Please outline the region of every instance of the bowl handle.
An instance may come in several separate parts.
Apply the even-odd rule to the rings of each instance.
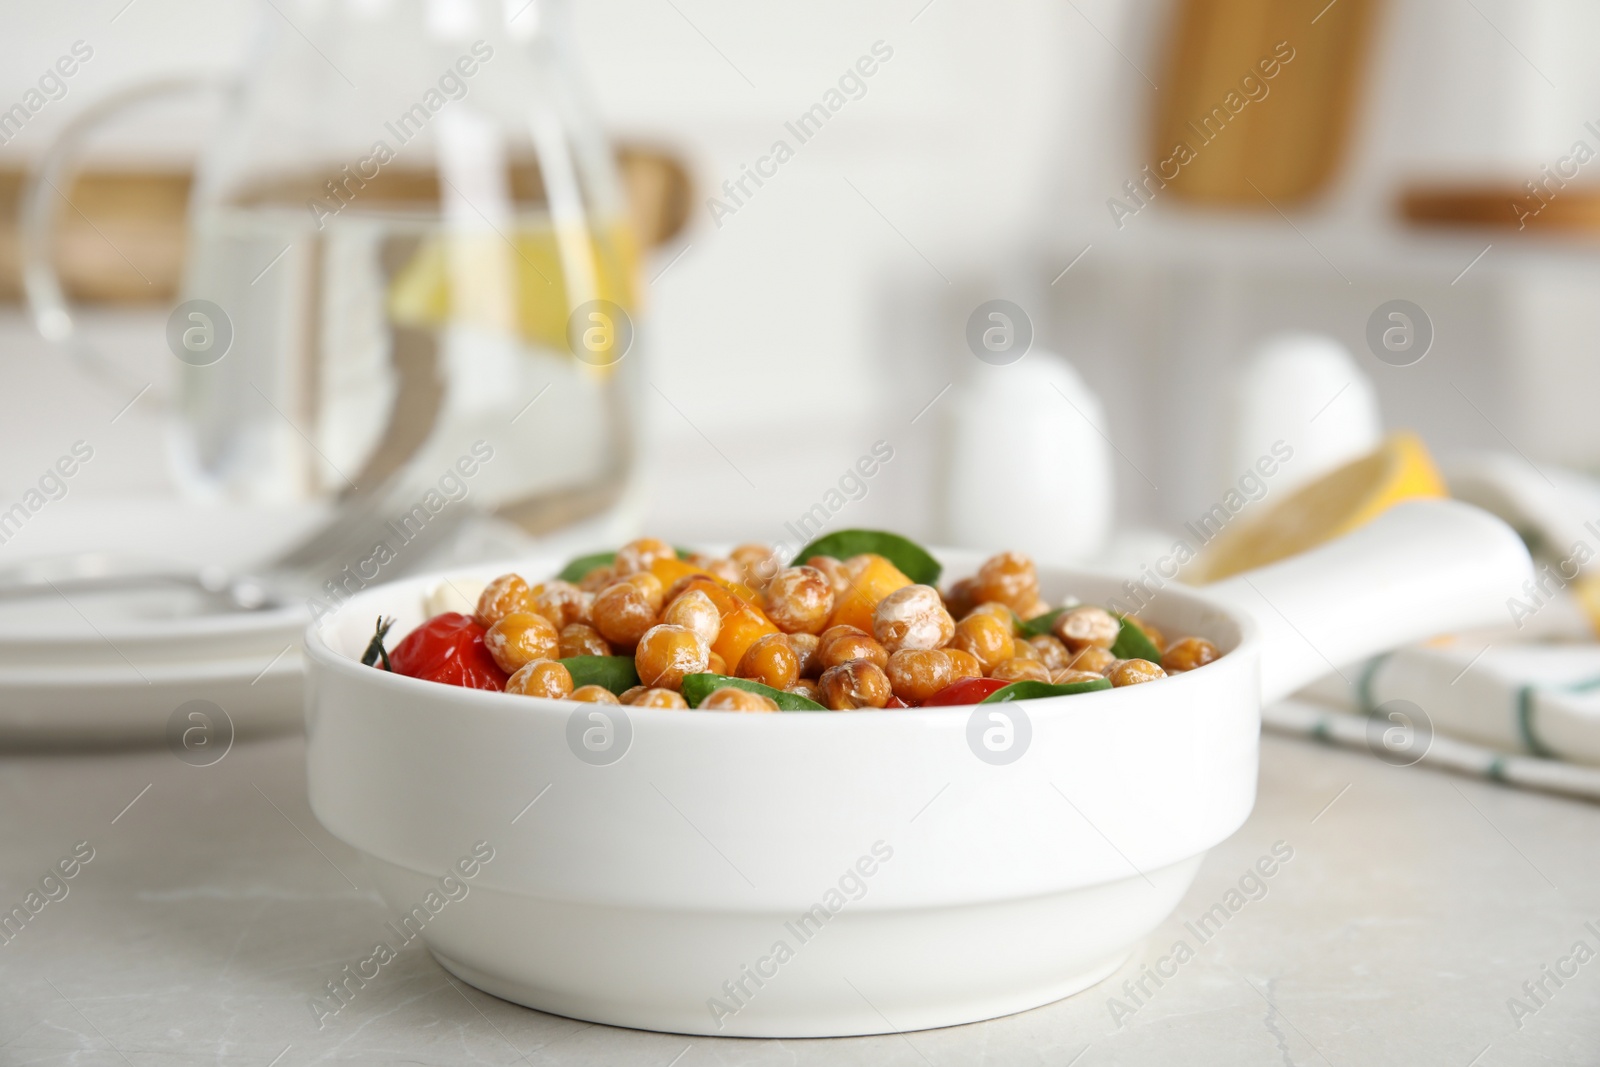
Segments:
[[[1305,553],[1210,585],[1204,593],[1255,619],[1262,632],[1261,674],[1263,703],[1281,699],[1315,679],[1336,669],[1351,683],[1357,681],[1346,665],[1408,643],[1448,632],[1511,622],[1509,598],[1526,596],[1522,585],[1533,577],[1530,555],[1518,535],[1505,523],[1480,509],[1451,500],[1420,500],[1397,505],[1364,527]]]

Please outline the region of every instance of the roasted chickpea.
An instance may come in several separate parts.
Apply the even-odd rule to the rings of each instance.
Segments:
[[[639,686],[624,693],[621,702],[626,705],[670,709],[688,709],[688,702],[677,692],[670,689]]]
[[[622,581],[608,586],[597,594],[591,612],[594,626],[604,639],[620,650],[632,650],[646,631],[657,623],[657,609],[652,604],[646,591],[632,581]]]
[[[740,568],[742,582],[753,590],[761,591],[783,567],[781,560],[777,557],[771,547],[758,544],[745,544],[735,547],[730,554],[731,561]]]
[[[972,678],[981,678],[984,674],[984,667],[979,659],[966,651],[952,647],[944,650],[952,665],[952,683]]]
[[[1167,676],[1164,670],[1157,665],[1142,659],[1130,659],[1119,662],[1106,674],[1114,687],[1120,687],[1153,681]]]
[[[604,704],[619,704],[620,702],[617,696],[603,686],[595,685],[585,685],[574,690],[568,698],[577,701]]]
[[[943,593],[947,609],[955,619],[963,619],[977,604],[974,595],[976,584],[973,578],[963,578],[954,583]]]
[[[723,657],[714,650],[709,654],[707,672],[727,677],[729,673],[727,665]]]
[[[975,612],[970,614],[955,627],[950,647],[968,654],[975,658],[985,672],[1013,655],[1016,642],[1013,637],[1009,620],[1003,622],[993,613]]]
[[[1120,631],[1119,620],[1105,609],[1091,605],[1079,605],[1063,612],[1055,621],[1053,628],[1054,635],[1061,640],[1070,651],[1076,652],[1091,646],[1109,649],[1115,643]]]
[[[1013,658],[1024,659],[1032,661],[1041,661],[1039,651],[1027,641],[1018,639],[1013,642]]]
[[[545,617],[559,629],[571,623],[588,623],[594,594],[585,593],[574,584],[557,579],[539,584],[530,590],[531,610]]]
[[[954,680],[952,660],[945,651],[936,649],[901,649],[891,654],[886,671],[894,695],[909,704],[919,703],[945,688]]]
[[[533,611],[530,590],[523,577],[513,573],[507,573],[496,577],[486,585],[477,602],[475,617],[482,626],[489,627],[508,614]]]
[[[1013,657],[1002,662],[990,672],[989,677],[1000,679],[1010,682],[1023,681],[1030,681],[1050,682],[1052,673],[1038,660]]]
[[[1024,621],[1030,621],[1048,613],[1052,610],[1043,599],[1036,598],[1031,603],[1018,607],[1015,612],[1016,616]]]
[[[865,659],[853,659],[826,670],[819,681],[820,703],[832,710],[853,710],[861,708],[883,708],[892,696],[892,687],[884,669],[875,662]]]
[[[816,663],[816,653],[821,639],[815,634],[798,633],[788,635],[790,645],[797,657],[800,678],[816,678],[821,672]]]
[[[829,579],[821,570],[808,566],[781,569],[774,575],[763,591],[763,598],[767,616],[780,629],[787,633],[818,634],[823,630],[834,607],[835,595]]]
[[[820,704],[820,692],[818,687],[814,682],[801,680],[787,688],[786,692],[804,697]]]
[[[1030,557],[1014,552],[1003,552],[988,559],[981,565],[975,578],[974,594],[977,601],[997,601],[1015,610],[1029,606],[1038,598],[1038,586],[1036,569]]]
[[[615,573],[620,577],[649,572],[653,563],[658,560],[676,558],[676,552],[673,547],[656,538],[640,538],[625,545],[617,551],[614,566]]]
[[[853,582],[873,561],[885,558],[873,553],[862,553],[848,558],[843,561],[845,572]]]
[[[589,571],[578,583],[580,589],[585,592],[596,593],[612,583],[616,577],[615,568],[609,565],[603,565]]]
[[[1028,638],[1027,642],[1036,652],[1040,661],[1052,671],[1067,669],[1071,663],[1072,655],[1061,641],[1052,635],[1045,634]]]
[[[822,672],[853,659],[866,659],[882,667],[887,665],[888,651],[871,636],[852,626],[841,625],[832,627],[822,633],[814,658],[814,664]]]
[[[723,558],[710,560],[703,568],[714,578],[724,583],[734,583],[741,582],[743,578],[742,571],[738,564],[729,559]]]
[[[850,588],[852,584],[851,576],[842,562],[832,557],[814,556],[805,561],[805,565],[819,571],[827,578],[836,599],[843,596]]]
[[[490,627],[484,637],[484,646],[502,670],[511,673],[536,660],[552,660],[559,657],[559,634],[555,626],[543,616],[529,612],[514,612],[503,616]]]
[[[686,627],[670,624],[659,624],[646,631],[639,641],[635,654],[635,668],[643,685],[649,687],[679,690],[684,675],[705,672],[709,662],[710,650],[705,641],[694,631]]]
[[[566,666],[553,660],[545,659],[526,663],[511,675],[506,684],[505,693],[561,699],[569,698],[573,691],[573,680]]]
[[[1169,673],[1179,673],[1194,669],[1214,661],[1220,656],[1220,652],[1214,644],[1200,637],[1188,636],[1177,639],[1167,646],[1162,655],[1161,666]]]
[[[749,712],[775,712],[779,710],[775,701],[768,697],[739,688],[729,686],[715,690],[705,698],[699,706],[701,710],[714,711]]]
[[[721,624],[721,614],[714,602],[704,591],[697,589],[680,593],[676,598],[670,601],[662,617],[663,622],[686,627],[694,631],[709,645],[715,641],[720,632]]]
[[[987,601],[974,606],[962,617],[962,621],[973,616],[986,614],[991,615],[1006,627],[1007,632],[1017,635],[1016,614],[1008,606],[996,601]]]
[[[799,675],[799,662],[786,634],[769,634],[755,641],[745,653],[737,669],[739,677],[756,681],[776,689],[785,689],[797,682]]]
[[[659,615],[665,602],[664,589],[660,579],[652,573],[646,572],[641,572],[629,576],[621,580],[639,589],[651,606],[652,611]]]
[[[559,633],[559,656],[563,659],[576,656],[608,656],[612,654],[611,646],[592,625],[581,623],[572,623],[562,627]]]
[[[1051,679],[1052,684],[1060,685],[1099,681],[1105,681],[1104,676],[1096,672],[1077,670],[1068,668],[1052,672]]]
[[[907,649],[938,649],[949,643],[955,629],[955,623],[947,610],[937,589],[928,585],[909,585],[891,592],[879,602],[874,612],[874,637],[891,652]]]
[[[1066,668],[1096,673],[1102,673],[1116,661],[1116,657],[1107,649],[1096,646],[1088,646],[1072,654]]]

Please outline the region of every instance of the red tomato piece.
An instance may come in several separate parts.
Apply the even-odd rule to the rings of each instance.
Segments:
[[[406,636],[390,654],[390,663],[395,673],[449,685],[503,691],[508,676],[494,661],[484,643],[485,628],[469,616],[458,613],[445,613],[430,619]]]
[[[1012,683],[1003,679],[987,678],[968,678],[953,683],[922,702],[922,707],[975,704]]]

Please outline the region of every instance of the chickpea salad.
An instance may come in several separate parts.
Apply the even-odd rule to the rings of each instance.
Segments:
[[[576,558],[556,576],[533,584],[520,574],[504,573],[481,587],[446,582],[428,596],[428,619],[389,649],[385,643],[394,620],[382,619],[361,661],[368,666],[439,683],[547,698],[649,707],[743,712],[832,711],[954,705],[1042,698],[1140,684],[1201,667],[1220,657],[1217,646],[1198,636],[1165,637],[1152,623],[1073,600],[1053,606],[1041,598],[1034,563],[1015,551],[993,555],[974,574],[939,589],[940,565],[924,548],[891,532],[847,530],[823,536],[786,564],[766,545],[742,544],[726,557],[709,557],[645,537],[611,552]]]

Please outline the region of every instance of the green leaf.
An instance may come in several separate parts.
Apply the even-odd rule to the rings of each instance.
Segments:
[[[576,656],[559,660],[572,676],[575,689],[587,685],[599,685],[620,696],[626,690],[640,684],[633,656]]]
[[[1018,619],[1018,628],[1024,638],[1051,634],[1055,620],[1068,609],[1063,607],[1026,621]]]
[[[790,566],[802,565],[805,560],[818,555],[844,560],[856,555],[870,553],[884,556],[915,584],[936,585],[942,567],[924,548],[903,537],[889,532],[866,530],[842,530],[823,536],[805,547],[797,554]]]
[[[1119,634],[1111,649],[1112,653],[1119,659],[1142,659],[1159,665],[1161,658],[1160,651],[1144,632],[1135,623],[1131,622],[1124,616],[1118,616],[1120,620]]]
[[[725,687],[733,687],[768,697],[776,702],[781,711],[826,711],[822,705],[805,697],[773,688],[753,681],[710,673],[699,673],[685,676],[682,683],[681,694],[692,708],[697,708],[713,691]]]
[[[1037,699],[1103,690],[1113,687],[1108,679],[1101,679],[1060,685],[1028,680],[1016,682],[997,691],[980,702],[985,704]]]
[[[591,572],[600,567],[609,565],[614,562],[616,553],[612,551],[592,554],[573,559],[556,575],[559,580],[576,583],[581,581]]]

